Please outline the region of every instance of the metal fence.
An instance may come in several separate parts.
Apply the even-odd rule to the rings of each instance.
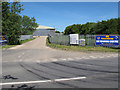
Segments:
[[[50,43],[53,43],[63,45],[70,45],[70,36],[69,35],[57,34],[53,35],[55,36],[49,36]],[[89,46],[95,46],[95,35],[79,35],[79,39],[85,39],[86,41],[86,45]]]
[[[69,45],[70,39],[69,35],[56,34],[54,36],[50,36],[49,34],[49,39],[50,43],[53,43],[63,45]]]
[[[79,39],[85,39],[86,45],[89,46],[95,46],[95,35],[79,35]]]
[[[33,39],[33,35],[21,35],[20,38],[20,40],[32,39]]]

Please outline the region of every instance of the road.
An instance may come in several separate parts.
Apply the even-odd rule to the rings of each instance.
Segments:
[[[42,36],[44,37],[39,37],[34,40],[18,46],[5,50],[3,50],[2,55],[2,68],[3,72],[2,81],[0,84],[4,88],[55,88],[118,88],[118,53],[114,53],[86,52],[79,52],[67,51],[52,49],[46,46],[46,37]]]

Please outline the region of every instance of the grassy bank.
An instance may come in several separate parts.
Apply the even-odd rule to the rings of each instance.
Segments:
[[[78,51],[91,51],[104,52],[120,52],[120,50],[118,49],[109,48],[103,47],[98,47],[84,46],[71,46],[61,45],[49,43],[48,37],[46,43],[48,47],[49,45],[49,47],[58,49],[65,50]]]
[[[20,43],[22,44],[28,42],[32,40],[35,40],[33,39],[29,39],[25,40],[22,40]],[[18,45],[4,45],[6,46],[2,46],[2,48],[10,48]]]

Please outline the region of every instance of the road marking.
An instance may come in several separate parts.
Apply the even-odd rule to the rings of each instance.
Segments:
[[[52,61],[58,61],[58,59],[53,58]]]
[[[56,79],[53,81],[67,81],[74,80],[85,79],[87,77],[73,77],[75,78],[70,78],[60,79]]]
[[[96,58],[98,57],[90,56],[92,58]]]
[[[75,60],[72,58],[67,58],[67,60]]]
[[[79,59],[83,59],[82,58],[78,57],[75,58],[79,60]]]
[[[21,53],[24,55],[26,53]]]
[[[102,57],[98,57],[100,58],[104,58],[104,56]]]
[[[10,85],[23,84],[30,84],[37,83],[41,83],[50,82],[48,83],[53,82],[57,82],[66,81],[75,80],[86,79],[86,77],[76,77],[72,78],[64,78],[51,80],[45,80],[35,81],[31,81],[17,82],[12,82],[4,83],[0,83],[0,85]]]
[[[16,82],[4,83],[0,83],[0,85],[12,85],[21,84],[25,84],[38,83],[42,83],[47,82],[51,82],[51,80],[42,80],[40,81],[32,81],[20,82]]]
[[[91,59],[87,57],[86,57],[82,57],[82,59]]]
[[[63,58],[59,59],[62,60],[64,61],[68,59]]]
[[[21,56],[18,56],[19,59]]]
[[[18,60],[21,62],[22,62],[22,59]]]
[[[105,56],[108,57],[112,57],[110,56]]]

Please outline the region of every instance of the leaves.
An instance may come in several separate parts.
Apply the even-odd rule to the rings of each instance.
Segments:
[[[101,22],[98,21],[97,23],[91,23],[87,22],[86,24],[81,24],[83,25],[79,24],[76,25],[74,24],[70,26],[67,26],[65,30],[64,29],[64,34],[68,34],[66,35],[71,34],[77,33],[80,34],[85,34],[83,35],[90,34],[120,34],[120,28],[119,30],[120,26],[120,18],[117,19],[118,18],[112,19],[105,21],[104,20]]]

